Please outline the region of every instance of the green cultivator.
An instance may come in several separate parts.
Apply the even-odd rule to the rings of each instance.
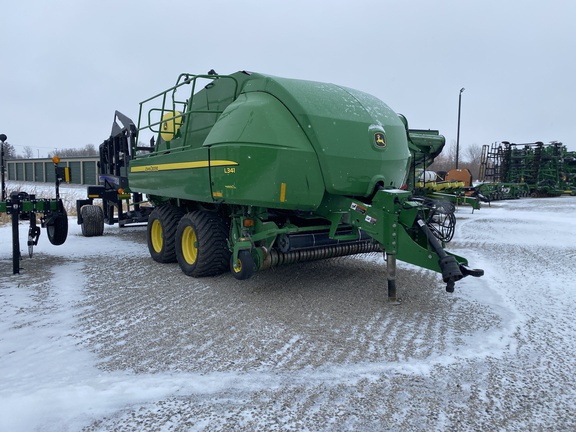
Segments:
[[[20,273],[20,257],[19,220],[29,221],[28,239],[27,243],[29,256],[32,257],[33,247],[37,245],[42,230],[37,225],[37,215],[40,214],[41,227],[46,228],[48,239],[54,245],[60,245],[65,242],[68,232],[68,223],[66,211],[59,195],[59,185],[61,181],[67,178],[69,174],[67,168],[58,167],[59,158],[54,157],[56,199],[50,199],[36,198],[35,195],[24,192],[12,192],[8,198],[4,178],[5,171],[4,162],[4,144],[7,138],[5,134],[0,134],[1,150],[0,160],[1,174],[1,187],[0,214],[5,213],[11,216],[12,226],[13,261],[13,274]]]
[[[481,177],[488,182],[497,184],[494,199],[515,198],[526,196],[541,197],[558,196],[564,194],[576,194],[576,152],[569,152],[563,144],[559,142],[546,143],[541,142],[517,144],[504,141],[500,143],[495,143],[490,146],[484,144],[483,149],[481,168]]]
[[[121,113],[116,112],[111,137],[101,145],[100,185],[89,191],[89,199],[78,201],[79,222],[91,232],[101,232],[94,227],[103,223],[147,221],[149,254],[158,262],[176,261],[187,275],[198,277],[218,274],[228,270],[238,279],[247,279],[256,271],[284,264],[368,252],[384,252],[387,260],[389,297],[396,298],[395,276],[397,259],[440,272],[449,292],[457,281],[466,275],[481,276],[482,270],[470,270],[465,259],[444,250],[444,244],[453,233],[454,219],[449,208],[432,200],[413,196],[406,188],[410,170],[419,158],[430,161],[441,151],[445,139],[436,132],[409,130],[406,121],[377,98],[359,91],[330,84],[281,78],[256,73],[240,72],[224,76],[212,72],[207,75],[181,74],[173,87],[141,103],[138,126]],[[109,217],[94,209],[93,198],[104,198],[107,206],[116,208]],[[131,195],[135,210],[121,210],[118,203]],[[144,193],[153,205],[148,215],[139,204]],[[144,146],[137,141],[148,132],[154,133],[150,146]]]

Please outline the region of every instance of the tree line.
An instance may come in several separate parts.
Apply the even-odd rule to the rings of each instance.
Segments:
[[[482,146],[478,144],[471,144],[463,148],[460,146],[458,158],[458,169],[469,169],[472,175],[474,181],[478,180],[481,162],[482,152]],[[442,171],[446,172],[456,167],[456,143],[452,141],[452,145],[444,147],[443,151],[435,160],[426,170],[438,172]]]
[[[55,149],[48,153],[48,158],[55,156],[62,158],[84,157],[91,156],[99,156],[98,149],[92,144],[88,144],[83,147],[79,148]],[[22,153],[18,153],[13,145],[5,141],[4,146],[4,160],[19,159],[31,159],[36,157],[36,156],[32,147],[28,146],[23,147]]]

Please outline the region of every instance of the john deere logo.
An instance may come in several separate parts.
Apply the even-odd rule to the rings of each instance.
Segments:
[[[381,132],[378,132],[374,134],[374,142],[376,147],[381,148],[386,148],[387,145],[386,142],[385,134]]]

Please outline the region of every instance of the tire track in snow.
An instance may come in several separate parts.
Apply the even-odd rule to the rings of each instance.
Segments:
[[[438,288],[435,277],[428,272],[417,272],[409,276],[417,283],[413,292],[407,289],[404,305],[392,308],[380,299],[382,294],[376,286],[382,284],[379,264],[348,259],[343,269],[327,262],[314,266],[313,276],[301,264],[295,273],[286,268],[257,276],[255,284],[247,286],[226,276],[196,280],[183,276],[176,265],[163,265],[144,258],[133,263],[138,269],[139,278],[130,284],[115,284],[102,280],[101,268],[112,268],[111,262],[100,261],[99,268],[85,270],[89,288],[84,306],[88,309],[81,317],[86,346],[93,346],[103,360],[101,367],[107,370],[129,369],[137,372],[152,373],[167,369],[186,372],[195,371],[264,370],[272,364],[281,369],[299,369],[311,366],[371,361],[405,361],[412,358],[421,359],[442,351],[447,346],[459,344],[460,335],[471,331],[472,323],[465,329],[452,327],[448,319],[466,314]],[[370,276],[371,288],[350,289],[350,285],[341,281],[350,273],[349,279]],[[118,280],[122,270],[110,270],[106,275],[110,281]],[[425,300],[431,290],[436,290],[432,300]],[[437,311],[438,302],[443,303],[443,313]],[[285,284],[278,286],[278,280],[285,280]],[[482,326],[480,319],[474,326]],[[304,279],[297,276],[301,271]]]

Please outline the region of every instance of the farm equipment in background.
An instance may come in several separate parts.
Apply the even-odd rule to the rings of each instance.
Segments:
[[[33,247],[37,245],[41,232],[40,227],[37,226],[37,214],[41,214],[41,227],[46,228],[48,239],[54,245],[60,245],[65,242],[68,232],[68,221],[66,211],[59,193],[59,185],[64,180],[69,181],[69,172],[67,167],[58,167],[59,160],[58,156],[53,158],[55,170],[55,199],[38,198],[33,194],[29,194],[25,192],[13,192],[8,196],[6,189],[5,180],[4,145],[7,138],[5,134],[0,134],[1,148],[0,152],[1,180],[1,188],[0,213],[5,213],[11,215],[12,227],[13,265],[13,274],[20,273],[20,259],[19,220],[28,220],[30,224],[27,243],[29,256],[33,256]]]
[[[474,190],[486,198],[488,202],[497,200],[516,199],[530,196],[530,189],[526,183],[496,183],[484,182],[486,183],[481,183],[473,187]]]
[[[540,197],[558,196],[564,193],[571,194],[576,194],[576,152],[568,152],[566,148],[562,143],[554,141],[547,144],[541,142],[517,144],[505,141],[483,146],[481,166],[481,178],[486,182],[496,184],[494,199],[517,198],[525,196]]]
[[[87,199],[76,201],[78,219],[76,219],[81,226],[82,234],[87,237],[103,235],[104,224],[111,225],[118,223],[120,227],[146,224],[153,208],[145,203],[141,193],[131,191],[128,185],[129,163],[136,153],[143,151],[148,153],[153,147],[140,147],[136,146],[137,131],[134,123],[120,112],[116,112],[110,137],[99,146],[99,153],[98,172],[99,184],[87,187]],[[93,205],[95,199],[101,200],[102,206]],[[127,126],[122,128],[118,123]]]
[[[194,277],[216,275],[228,270],[238,279],[248,279],[254,272],[285,264],[370,252],[384,252],[387,265],[388,296],[391,301],[396,299],[396,259],[441,273],[448,292],[454,291],[455,282],[466,276],[481,276],[484,271],[469,269],[466,259],[446,251],[445,244],[453,234],[455,220],[452,209],[445,202],[415,195],[406,189],[410,168],[431,162],[444,146],[444,138],[438,132],[409,129],[407,121],[378,99],[363,92],[331,84],[282,78],[248,72],[220,75],[211,70],[207,75],[180,74],[174,86],[140,103],[137,127],[126,115],[116,112],[110,137],[100,147],[100,185],[88,188],[88,200],[78,200],[78,222],[86,236],[102,234],[104,222],[123,225],[147,221],[147,244],[152,258],[158,262],[177,262],[184,273]],[[140,145],[139,139],[149,132],[153,134],[149,146]],[[104,211],[92,201],[102,197]],[[141,206],[144,194],[153,207]],[[128,206],[118,206],[125,199]]]
[[[471,187],[472,179],[472,175],[468,169],[454,169],[442,174],[432,171],[426,171],[421,168],[414,171],[418,173],[416,182],[412,188],[415,194],[428,197],[434,199],[446,200],[456,205],[466,204],[471,206],[473,211],[480,208],[480,203],[483,199],[483,196],[479,194]]]

